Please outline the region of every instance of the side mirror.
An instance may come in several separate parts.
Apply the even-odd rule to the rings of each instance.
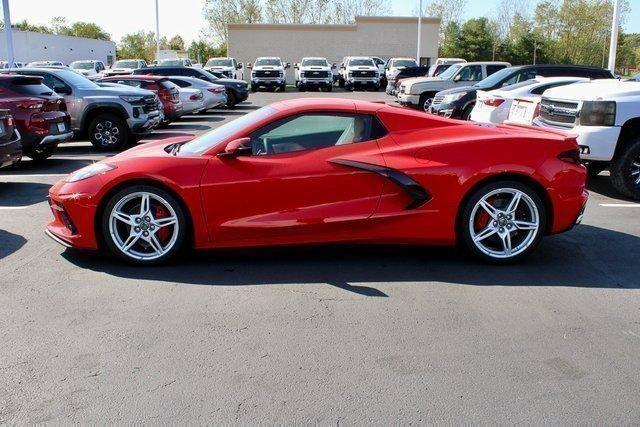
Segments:
[[[458,75],[454,76],[453,81],[456,82],[460,81],[462,77],[461,74],[456,74]]]
[[[248,137],[233,140],[227,144],[224,151],[218,154],[218,157],[225,158],[234,158],[239,156],[243,156],[252,154],[252,148],[248,144],[252,140]]]
[[[247,68],[250,69],[252,68],[252,63],[247,63]]]
[[[287,62],[285,65],[285,69],[289,69],[291,67],[291,63]]]
[[[336,63],[332,63],[331,68],[332,69],[336,69]]]
[[[299,69],[299,63],[295,63],[294,65],[294,69],[297,69],[295,70]]]
[[[241,69],[243,68],[243,64],[241,63],[237,65],[236,68],[237,69]]]

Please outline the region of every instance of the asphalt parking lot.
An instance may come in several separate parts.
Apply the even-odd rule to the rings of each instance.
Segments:
[[[583,224],[568,233],[545,239],[537,252],[523,264],[501,267],[482,264],[451,250],[408,247],[322,247],[195,254],[177,264],[151,268],[132,267],[108,258],[66,250],[45,236],[42,229],[51,216],[46,200],[47,189],[65,174],[104,157],[87,143],[68,143],[41,167],[26,160],[19,168],[0,172],[0,423],[78,422],[225,423],[417,423],[636,424],[640,419],[640,205],[617,197],[604,174],[588,183],[591,195]],[[257,93],[235,108],[187,118],[143,140],[201,133],[256,108],[279,99],[319,94],[290,91],[286,93]],[[321,95],[389,99],[383,92],[334,93]]]

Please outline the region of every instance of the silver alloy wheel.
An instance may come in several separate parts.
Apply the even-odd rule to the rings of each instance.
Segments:
[[[433,97],[425,99],[423,106],[424,111],[428,113],[430,112],[430,108],[433,102]]]
[[[120,131],[116,125],[110,120],[104,120],[106,121],[99,122],[96,126],[94,135],[94,139],[104,146],[108,146],[117,144],[119,139]]]
[[[154,260],[162,256],[172,249],[178,239],[179,231],[178,218],[174,209],[165,199],[156,194],[148,192],[135,192],[124,197],[115,204],[109,216],[109,230],[113,243],[122,253],[134,259],[146,261]],[[159,211],[164,211],[166,216],[158,216]]]
[[[473,208],[468,224],[473,243],[483,253],[493,258],[504,259],[514,257],[523,252],[534,242],[540,230],[540,221],[538,209],[532,199],[525,193],[520,190],[512,188],[501,188],[492,191],[482,197]]]
[[[640,156],[633,161],[631,166],[630,169],[630,174],[634,183],[635,186],[640,186]]]

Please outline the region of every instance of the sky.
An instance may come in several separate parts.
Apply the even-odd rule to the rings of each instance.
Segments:
[[[9,0],[12,21],[16,22],[25,19],[35,24],[49,24],[52,17],[61,16],[66,17],[69,22],[80,21],[95,22],[107,31],[117,43],[123,35],[140,30],[155,31],[155,23],[154,0],[34,0]],[[188,42],[197,39],[204,24],[201,11],[205,0],[159,0],[160,14],[160,33],[169,37],[179,33]],[[468,5],[463,18],[470,18],[485,15],[494,8],[498,0],[468,0]],[[393,15],[401,16],[412,15],[420,0],[390,0]],[[640,0],[629,0],[631,7],[631,13],[627,20],[625,27],[626,32],[640,32]]]

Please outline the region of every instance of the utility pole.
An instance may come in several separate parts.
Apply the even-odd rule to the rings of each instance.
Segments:
[[[419,3],[419,13],[418,22],[417,43],[417,48],[416,61],[420,67],[421,47],[421,34],[422,20],[423,8],[423,4],[422,0],[420,0]]]
[[[12,32],[12,28],[10,16],[9,0],[2,0],[4,16],[4,26],[6,45],[8,65],[8,68],[14,68],[14,54]]]
[[[614,0],[614,6],[612,23],[611,34],[610,46],[609,51],[609,57],[608,68],[612,73],[615,72],[616,59],[616,55],[618,36],[619,25],[620,15],[620,0]]]
[[[156,57],[155,59],[159,61],[160,47],[160,42],[159,21],[159,8],[158,1],[160,0],[155,0],[155,4],[156,26]]]
[[[537,54],[537,39],[534,39],[534,45],[533,58],[533,62],[534,66],[536,64]]]

